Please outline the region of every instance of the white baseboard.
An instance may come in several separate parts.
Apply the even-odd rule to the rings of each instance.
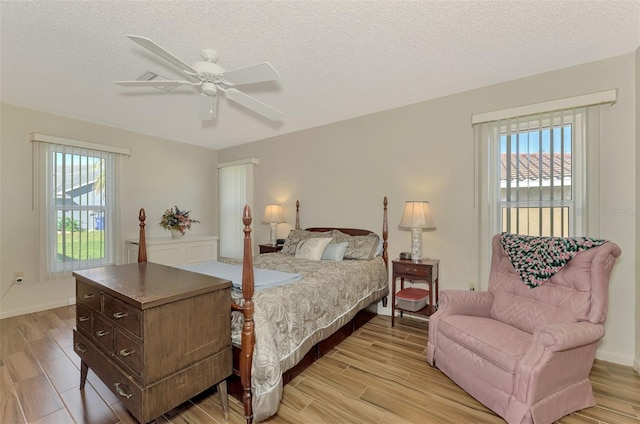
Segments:
[[[596,353],[596,359],[614,363],[627,366],[634,366],[634,361],[633,357],[629,356],[622,355],[612,352],[608,351],[604,351],[598,350]]]
[[[7,311],[2,311],[0,314],[0,319],[8,318],[20,315],[32,313],[65,306],[69,306],[72,298],[67,301],[59,301],[45,304],[35,305],[25,308]],[[75,304],[75,298],[73,298],[74,302]]]
[[[636,358],[634,361],[634,363],[633,367],[637,374],[638,373],[640,376],[640,358]]]

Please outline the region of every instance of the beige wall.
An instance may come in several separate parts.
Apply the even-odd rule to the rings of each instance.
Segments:
[[[192,216],[202,222],[192,227],[192,234],[218,234],[218,211],[217,206],[218,188],[216,151],[85,122],[9,105],[1,104],[0,171],[1,196],[0,211],[0,287],[3,298],[0,303],[0,318],[65,305],[76,296],[73,279],[46,281],[36,281],[36,214],[32,207],[32,149],[28,134],[35,132],[91,142],[129,148],[133,154],[122,161],[122,224],[120,229],[123,239],[138,237],[138,209],[144,206],[147,217],[147,234],[151,236],[170,237],[157,223],[165,209],[174,205],[192,210]],[[25,282],[20,285],[12,285],[14,271],[25,271]]]
[[[600,186],[591,188],[600,198],[600,211],[594,211],[601,234],[589,234],[613,240],[621,246],[624,254],[614,270],[611,284],[609,318],[606,325],[606,336],[598,352],[600,358],[630,365],[634,357],[635,280],[637,251],[636,234],[636,218],[631,214],[610,214],[607,210],[633,210],[636,205],[636,174],[635,55],[629,54],[618,57],[488,87],[219,151],[219,160],[225,162],[254,156],[261,161],[256,168],[255,204],[258,224],[254,226],[256,239],[260,242],[268,241],[268,226],[259,223],[265,203],[279,202],[285,205],[287,224],[279,225],[279,235],[283,238],[294,223],[294,206],[296,198],[301,201],[301,226],[336,225],[381,230],[382,196],[389,197],[389,250],[392,258],[410,247],[410,234],[397,229],[405,200],[429,200],[437,230],[423,234],[423,255],[441,259],[440,276],[442,289],[467,289],[469,282],[479,279],[474,266],[472,212],[474,190],[472,114],[617,88],[619,101],[612,107],[604,107],[602,113],[601,173]],[[486,287],[486,276],[482,276],[481,287]]]

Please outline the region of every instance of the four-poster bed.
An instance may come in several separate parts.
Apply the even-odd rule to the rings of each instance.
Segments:
[[[230,393],[242,399],[247,423],[264,419],[276,412],[284,385],[376,314],[369,307],[381,299],[385,305],[388,292],[387,213],[387,201],[384,197],[382,238],[367,230],[344,228],[317,227],[300,230],[299,202],[296,202],[296,235],[304,233],[309,237],[324,237],[351,247],[362,241],[369,242],[369,237],[376,237],[379,242],[374,255],[356,260],[332,261],[313,261],[296,258],[293,254],[271,253],[253,257],[252,252],[251,226],[252,219],[249,207],[245,207],[242,218],[244,226],[244,251],[242,260],[228,261],[242,266],[242,291],[233,293],[231,301],[232,317],[233,365],[235,377],[229,380]],[[255,287],[254,268],[258,270],[263,268],[302,272],[303,277],[301,282],[262,290]],[[140,210],[139,262],[146,262],[144,210]]]

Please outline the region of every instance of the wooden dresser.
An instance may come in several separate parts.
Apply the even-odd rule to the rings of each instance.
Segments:
[[[77,328],[74,332],[74,349],[81,359],[81,389],[84,389],[88,367],[107,385],[136,419],[144,424],[151,421],[211,386],[218,384],[224,410],[226,403],[226,378],[232,374],[232,361],[230,311],[230,281],[152,263],[135,263],[73,272],[76,279]]]

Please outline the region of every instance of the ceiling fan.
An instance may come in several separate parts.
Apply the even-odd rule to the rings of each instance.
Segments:
[[[153,80],[115,81],[118,85],[126,87],[140,87],[173,88],[184,85],[197,86],[201,88],[201,101],[200,116],[202,120],[213,120],[216,115],[218,93],[223,92],[227,98],[252,111],[257,113],[273,121],[279,121],[282,117],[282,112],[232,87],[239,85],[278,80],[279,76],[273,67],[267,62],[227,71],[217,63],[219,56],[215,50],[205,48],[201,52],[202,60],[190,65],[180,59],[148,38],[134,35],[127,35],[128,38],[157,55],[176,67],[186,75],[187,79],[183,80]]]

